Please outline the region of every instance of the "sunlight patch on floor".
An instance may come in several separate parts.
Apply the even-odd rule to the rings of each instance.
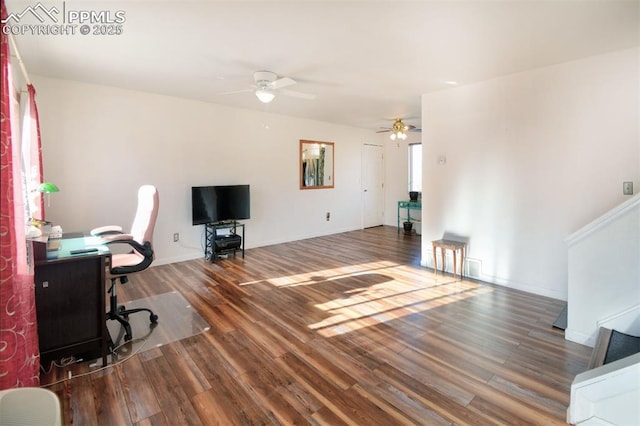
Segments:
[[[309,326],[325,337],[330,337],[358,330],[362,328],[395,320],[410,315],[439,307],[493,291],[491,288],[468,282],[453,282],[444,286],[440,285],[435,289],[422,289],[414,291],[410,296],[401,292],[396,295],[391,294],[377,300],[366,300],[366,298],[356,301],[351,298],[331,301],[315,306],[328,312],[331,316]],[[395,280],[385,284],[395,285]]]
[[[339,279],[346,277],[353,277],[392,267],[398,266],[397,262],[381,261],[375,262],[344,266],[337,268],[316,271],[299,274],[268,279],[267,282],[276,287],[291,287],[305,285],[314,285],[322,281],[329,281]],[[260,280],[256,281],[247,282],[239,284],[242,286],[265,282],[265,280]]]
[[[322,288],[327,294],[327,301],[312,306],[330,315],[321,321],[309,325],[310,329],[317,330],[322,336],[330,337],[391,321],[472,297],[492,292],[492,288],[476,283],[457,279],[448,275],[435,274],[431,271],[423,268],[386,261],[378,261],[279,277],[240,284],[247,285],[259,283],[267,283],[278,288],[290,288],[302,286],[330,284]],[[333,293],[331,288],[336,289]]]

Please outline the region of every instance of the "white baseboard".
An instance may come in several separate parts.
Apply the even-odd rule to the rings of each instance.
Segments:
[[[290,242],[319,237],[331,235],[339,233],[361,230],[361,228],[345,228],[343,229],[333,230],[329,233],[316,232],[282,239],[259,241],[252,241],[251,246],[245,246],[246,251],[247,249],[261,247]],[[178,256],[155,259],[151,266],[157,266],[180,262],[202,258],[204,258],[204,254],[203,251],[193,252]]]
[[[263,247],[272,245],[285,243],[326,236],[359,230],[363,228],[357,227],[349,227],[335,230],[331,230],[330,232],[316,232],[301,234],[291,237],[280,239],[268,240],[256,241],[251,246],[246,248],[252,248]]]
[[[484,282],[518,290],[526,292],[559,300],[567,301],[567,296],[566,292],[556,290],[552,289],[529,285],[506,279],[481,273],[481,261],[466,257],[464,266],[465,276],[466,277]],[[420,262],[421,266],[428,268],[433,269],[433,262],[432,251],[427,251],[427,257],[422,257]],[[447,253],[447,266],[446,271],[452,273],[453,258]]]
[[[557,290],[529,285],[498,277],[489,276],[482,274],[480,280],[488,282],[510,288],[534,294],[560,300],[567,301],[567,296],[566,292],[562,292]]]
[[[156,259],[152,264],[151,267],[186,261],[202,258],[204,258],[204,253],[190,253],[184,255],[172,257]]]

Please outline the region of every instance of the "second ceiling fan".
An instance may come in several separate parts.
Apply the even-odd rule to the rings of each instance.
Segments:
[[[380,133],[391,132],[390,139],[393,140],[397,139],[404,140],[407,138],[407,132],[421,132],[421,129],[417,128],[412,125],[408,125],[403,122],[401,118],[396,118],[391,128],[383,128],[375,133]]]

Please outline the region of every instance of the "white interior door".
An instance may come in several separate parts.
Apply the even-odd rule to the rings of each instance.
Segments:
[[[363,204],[364,208],[363,217],[364,228],[382,225],[384,217],[384,180],[383,147],[378,145],[371,145],[365,144],[363,151]]]

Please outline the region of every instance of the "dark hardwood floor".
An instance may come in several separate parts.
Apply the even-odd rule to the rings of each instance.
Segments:
[[[125,301],[178,290],[211,326],[210,330],[167,345],[143,351],[114,366],[50,386],[62,400],[65,424],[91,425],[274,424],[386,425],[409,424],[564,424],[573,376],[585,370],[592,349],[563,340],[563,332],[551,327],[564,302],[483,283],[455,280],[420,267],[420,237],[398,234],[393,227],[381,227],[248,250],[244,260],[239,256],[211,264],[198,260],[154,267],[131,278],[119,296]],[[92,370],[87,362],[56,369],[41,377],[43,385]],[[171,318],[159,318],[163,325],[171,323]]]

